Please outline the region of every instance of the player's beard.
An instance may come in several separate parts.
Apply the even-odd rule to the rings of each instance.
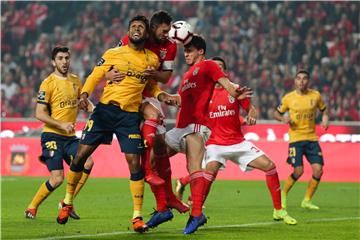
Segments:
[[[137,45],[143,44],[146,40],[146,38],[144,37],[138,39],[134,39],[130,37],[129,36],[129,40],[132,44]]]
[[[68,72],[68,68],[69,70],[68,66],[64,71],[62,67],[56,66],[57,71],[64,76],[66,76]]]

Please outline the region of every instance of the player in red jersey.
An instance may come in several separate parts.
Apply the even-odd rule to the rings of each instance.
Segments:
[[[202,206],[204,197],[205,181],[204,171],[201,168],[201,164],[205,150],[205,143],[210,134],[210,120],[208,116],[208,107],[216,83],[220,84],[229,92],[232,97],[240,99],[246,98],[252,96],[252,91],[246,87],[240,88],[236,88],[229,80],[226,75],[214,61],[205,59],[206,43],[202,36],[194,35],[190,43],[184,46],[184,53],[186,64],[191,67],[183,76],[182,83],[179,89],[179,93],[181,98],[181,108],[177,120],[176,128],[173,129],[166,133],[165,139],[167,144],[167,149],[170,156],[180,152],[185,153],[187,161],[187,168],[190,174],[190,185],[193,204],[191,214],[183,233],[190,234],[196,231],[198,227],[206,223],[207,219],[202,212]]]
[[[166,129],[163,123],[164,114],[161,109],[161,105],[157,99],[148,97],[147,93],[143,92],[144,99],[140,109],[145,120],[142,129],[142,133],[146,143],[146,151],[142,157],[145,174],[145,179],[149,184],[153,193],[154,193],[157,205],[157,211],[165,216],[161,221],[169,221],[173,216],[171,212],[168,208],[175,208],[181,213],[187,212],[190,208],[177,199],[172,190],[171,171],[169,158],[166,153],[165,142],[164,143]],[[154,69],[148,68],[144,75],[163,83],[167,82],[171,76],[174,68],[174,62],[176,55],[177,47],[176,43],[168,38],[168,33],[171,27],[172,18],[166,11],[156,11],[150,19],[150,34],[149,38],[145,44],[145,48],[151,50],[159,57],[160,63],[160,69]],[[125,77],[116,70],[118,69],[113,69],[105,76],[115,82],[120,81]],[[128,45],[128,36],[123,37],[118,46]],[[153,149],[154,160],[155,164],[150,162]],[[149,221],[149,227],[154,227],[151,223]],[[153,164],[156,167],[154,172]]]

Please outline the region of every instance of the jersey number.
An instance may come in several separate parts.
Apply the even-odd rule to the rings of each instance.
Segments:
[[[294,147],[290,147],[289,150],[289,157],[295,157],[296,155],[296,148]]]
[[[92,120],[88,120],[85,126],[84,131],[90,131],[92,129],[94,121]]]
[[[47,148],[47,149],[56,150],[57,148],[56,141],[48,141],[50,142],[46,142],[45,145]]]

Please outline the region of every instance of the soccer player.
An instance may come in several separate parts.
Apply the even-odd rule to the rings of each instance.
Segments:
[[[71,164],[67,180],[68,180],[63,206],[60,210],[57,220],[58,224],[65,224],[68,219],[70,211],[72,207],[74,188],[79,180],[81,172],[84,166],[85,159],[101,144],[111,144],[113,133],[115,133],[119,141],[122,152],[124,152],[130,172],[130,190],[132,195],[134,208],[132,222],[134,231],[139,232],[145,232],[148,228],[142,219],[142,211],[144,188],[144,174],[140,167],[140,155],[143,151],[143,141],[141,136],[139,127],[140,123],[139,109],[142,98],[142,93],[145,88],[149,91],[150,95],[170,104],[177,104],[177,98],[169,95],[165,92],[161,92],[155,81],[147,80],[143,73],[147,66],[157,68],[159,63],[158,56],[144,47],[144,43],[148,36],[149,26],[147,18],[143,16],[136,16],[130,20],[128,27],[129,44],[125,47],[108,49],[103,56],[86,81],[80,96],[80,108],[87,108],[88,104],[88,98],[97,84],[111,68],[115,67],[120,71],[126,74],[126,78],[119,83],[107,81],[101,98],[85,127],[77,153]]]
[[[169,158],[166,153],[165,142],[165,135],[166,129],[163,123],[164,115],[161,109],[161,106],[158,100],[152,97],[145,91],[143,94],[144,98],[140,110],[145,120],[141,131],[146,143],[145,153],[142,156],[143,164],[145,172],[145,181],[148,182],[155,197],[157,206],[156,210],[163,213],[162,217],[163,221],[171,219],[173,215],[167,208],[174,208],[181,213],[189,211],[189,207],[177,199],[173,192],[172,188],[171,171]],[[154,13],[150,20],[150,31],[149,38],[145,43],[145,47],[154,52],[159,57],[160,65],[158,69],[148,68],[145,70],[144,75],[161,83],[166,83],[171,76],[174,66],[174,60],[176,56],[177,47],[176,43],[168,38],[168,33],[171,27],[172,17],[165,11],[161,10]],[[115,67],[105,76],[111,80],[117,82],[121,81],[125,77]],[[123,37],[118,46],[126,46],[129,41],[128,36]],[[148,225],[152,226],[151,220]],[[153,156],[154,162],[151,161]]]
[[[50,178],[44,183],[40,187],[25,212],[25,217],[33,220],[36,216],[38,207],[54,190],[62,184],[64,179],[63,158],[68,165],[75,155],[79,143],[79,139],[75,137],[75,124],[78,111],[78,100],[82,86],[79,77],[74,74],[68,72],[70,64],[70,52],[68,48],[64,46],[56,46],[52,51],[52,64],[54,68],[54,72],[47,77],[42,83],[40,87],[37,99],[36,112],[36,118],[45,123],[41,136],[42,154],[39,158],[41,162],[45,164],[50,172]],[[75,186],[75,194],[77,194],[85,183],[93,166],[93,161],[90,156],[86,162],[83,171],[79,173],[81,179]],[[75,219],[81,219],[72,208],[69,216]]]
[[[177,121],[175,128],[166,133],[166,139],[168,155],[171,156],[179,152],[185,153],[187,161],[187,168],[190,175],[190,186],[193,203],[190,217],[183,232],[185,234],[190,234],[196,231],[198,227],[206,223],[207,219],[202,212],[202,205],[205,194],[204,190],[208,183],[207,176],[201,167],[201,164],[205,150],[204,145],[210,134],[210,121],[208,115],[208,107],[216,83],[222,85],[230,94],[234,98],[241,99],[252,96],[252,91],[246,87],[238,88],[235,87],[220,68],[214,61],[205,59],[206,43],[202,36],[194,35],[190,43],[184,46],[184,53],[186,64],[191,67],[184,75],[182,79],[182,83],[179,89],[179,93],[181,98],[181,106]]]
[[[322,112],[322,126],[324,130],[327,130],[329,123],[329,115],[325,104],[319,92],[308,87],[310,79],[309,72],[305,70],[299,70],[295,77],[295,90],[289,93],[284,96],[274,115],[275,119],[289,125],[289,153],[287,161],[293,168],[293,172],[288,178],[282,191],[282,204],[285,209],[287,205],[286,202],[287,194],[295,183],[303,173],[303,156],[304,154],[311,165],[313,174],[306,191],[305,196],[301,204],[303,208],[316,210],[320,208],[313,204],[311,200],[320,182],[321,177],[323,173],[323,166],[324,162],[322,153],[315,130],[315,121],[317,109]],[[289,116],[283,114],[289,111]]]

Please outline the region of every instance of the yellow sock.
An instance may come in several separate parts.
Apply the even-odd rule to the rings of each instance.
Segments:
[[[132,195],[133,203],[133,218],[140,217],[142,216],[142,212],[141,214],[143,204],[144,186],[144,178],[141,179],[136,181],[130,180],[130,190]]]
[[[28,208],[35,209],[33,208],[37,209],[40,204],[49,196],[54,189],[52,187],[49,183],[48,180],[47,182],[42,184],[35,195],[28,207]]]
[[[74,196],[75,189],[81,177],[82,173],[83,172],[75,172],[71,170],[70,169],[67,178],[66,194],[64,199],[64,203],[67,204],[72,204]]]
[[[318,179],[313,176],[308,185],[304,200],[309,201],[311,200],[320,182],[320,179]]]
[[[76,187],[73,198],[77,197],[76,196],[82,188],[86,182],[89,176],[89,173],[87,173],[84,171],[83,171],[80,179],[77,185],[76,186]]]
[[[286,195],[288,193],[297,180],[298,179],[294,177],[293,174],[291,174],[286,181],[283,189],[283,191]]]

